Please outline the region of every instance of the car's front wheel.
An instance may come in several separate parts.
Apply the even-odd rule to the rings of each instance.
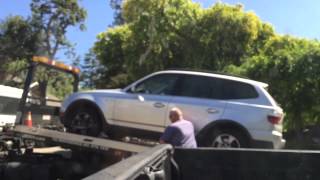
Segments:
[[[83,104],[72,108],[72,110],[65,116],[67,117],[66,122],[67,131],[73,133],[74,133],[91,136],[97,136],[101,133],[102,127],[101,122],[102,122],[96,109],[88,105],[84,104]]]

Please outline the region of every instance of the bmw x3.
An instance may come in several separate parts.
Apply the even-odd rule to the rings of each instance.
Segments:
[[[62,120],[64,124],[70,132],[78,133],[93,136],[98,136],[103,132],[113,138],[125,136],[132,136],[150,139],[159,138],[164,129],[170,122],[168,115],[171,108],[176,107],[181,109],[185,119],[191,121],[195,128],[196,138],[199,146],[210,147],[236,147],[273,148],[282,148],[286,142],[282,137],[283,120],[284,114],[281,108],[267,91],[268,84],[244,78],[233,76],[214,73],[182,70],[166,70],[151,74],[135,82],[123,89],[103,90],[98,90],[74,93],[65,100],[61,108]]]

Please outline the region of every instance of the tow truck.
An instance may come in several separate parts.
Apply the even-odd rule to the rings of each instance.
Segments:
[[[120,158],[124,158],[123,154],[128,155],[144,151],[150,147],[146,146],[101,138],[92,137],[69,133],[62,128],[55,126],[48,126],[40,124],[29,127],[23,125],[24,120],[28,111],[38,115],[59,116],[59,109],[55,107],[27,103],[27,100],[33,97],[28,97],[28,93],[36,70],[39,66],[44,66],[49,69],[53,69],[70,74],[73,76],[73,91],[78,91],[79,74],[80,70],[75,67],[66,65],[58,61],[52,60],[45,57],[35,56],[30,60],[22,94],[16,116],[16,122],[14,127],[9,126],[5,127],[5,131],[0,134],[0,179],[76,179],[84,177],[89,173],[110,164],[117,162]],[[115,156],[115,153],[120,153],[120,157]]]
[[[72,74],[74,78],[74,91],[77,91],[79,69],[42,57],[34,57],[30,62],[23,93],[17,113],[17,121],[15,127],[9,127],[0,135],[0,142],[2,149],[0,153],[0,179],[84,179],[88,180],[129,179],[165,179],[182,180],[203,179],[226,180],[303,180],[319,179],[320,155],[319,151],[249,149],[224,149],[204,148],[190,149],[174,148],[169,144],[150,145],[131,142],[116,141],[102,137],[93,137],[65,132],[61,129],[55,130],[37,126],[33,127],[24,126],[22,122],[27,111],[33,110],[31,106],[26,106],[26,99],[35,68],[42,65]],[[57,116],[57,110],[46,107],[39,107],[38,112],[45,111]]]

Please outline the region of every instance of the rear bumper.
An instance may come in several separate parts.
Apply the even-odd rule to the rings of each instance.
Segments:
[[[272,142],[266,141],[256,140],[252,140],[251,145],[252,148],[262,148],[273,149],[273,147],[274,147]]]
[[[260,148],[275,149],[281,149],[285,147],[285,145],[286,141],[283,139],[282,138],[280,142],[274,142],[276,143],[268,141],[256,140],[252,140],[251,144],[252,146],[252,148]]]
[[[282,133],[281,133],[277,131],[274,131],[270,132],[256,132],[253,134],[252,135],[252,139],[253,137],[251,144],[253,148],[266,148],[277,149],[281,149],[285,147],[285,145],[286,141],[282,138]]]

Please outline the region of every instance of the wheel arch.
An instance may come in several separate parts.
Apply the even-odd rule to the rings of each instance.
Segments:
[[[90,100],[86,99],[80,99],[73,102],[67,107],[61,120],[62,120],[63,124],[64,124],[68,121],[67,117],[71,111],[75,109],[77,107],[83,105],[88,105],[96,110],[102,122],[103,128],[104,130],[107,126],[107,123],[103,113],[99,106],[97,104]]]
[[[252,138],[251,134],[249,132],[244,126],[239,123],[232,120],[224,119],[220,119],[222,120],[217,120],[212,122],[207,125],[196,135],[196,139],[199,145],[201,146],[204,144],[205,140],[205,139],[209,134],[211,132],[215,129],[218,128],[231,128],[239,130],[240,132],[248,138],[250,144],[251,144]]]

